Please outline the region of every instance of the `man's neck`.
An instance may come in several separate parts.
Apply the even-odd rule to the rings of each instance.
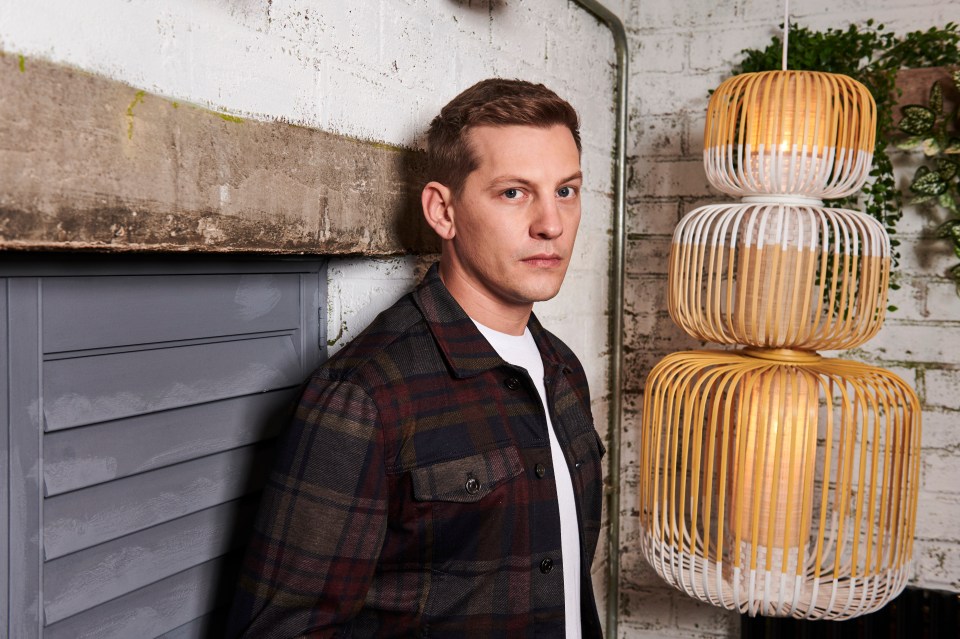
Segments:
[[[523,334],[529,320],[533,304],[525,305],[508,306],[494,300],[486,293],[477,289],[469,282],[455,273],[448,276],[441,262],[440,277],[448,291],[470,318],[491,329],[510,335],[518,336]]]

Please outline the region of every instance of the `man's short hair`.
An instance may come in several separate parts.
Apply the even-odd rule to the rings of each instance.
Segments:
[[[492,78],[478,82],[452,99],[431,122],[428,134],[428,179],[437,181],[451,189],[455,195],[459,194],[469,174],[478,167],[478,161],[468,142],[467,135],[471,127],[520,125],[546,128],[557,125],[565,126],[570,130],[579,152],[581,148],[578,114],[571,105],[545,86],[520,80]]]

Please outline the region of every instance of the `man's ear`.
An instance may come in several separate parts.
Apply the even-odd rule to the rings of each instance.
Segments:
[[[433,181],[425,185],[421,194],[421,200],[423,213],[427,222],[442,240],[451,240],[455,235],[454,212],[453,208],[452,193],[448,187],[438,182]]]

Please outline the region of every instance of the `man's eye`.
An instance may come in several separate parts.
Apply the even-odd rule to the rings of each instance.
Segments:
[[[516,199],[520,197],[521,193],[517,188],[511,188],[504,191],[503,194],[507,199]]]
[[[565,186],[558,189],[557,194],[562,198],[566,198],[571,197],[575,195],[575,191],[573,187]]]

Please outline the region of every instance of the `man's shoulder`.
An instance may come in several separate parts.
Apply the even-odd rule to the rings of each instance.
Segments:
[[[315,371],[312,377],[319,380],[352,382],[365,387],[386,381],[384,371],[389,370],[402,376],[406,368],[416,360],[429,357],[429,351],[434,350],[432,337],[423,315],[413,300],[412,294],[408,294],[377,316],[372,323]]]

